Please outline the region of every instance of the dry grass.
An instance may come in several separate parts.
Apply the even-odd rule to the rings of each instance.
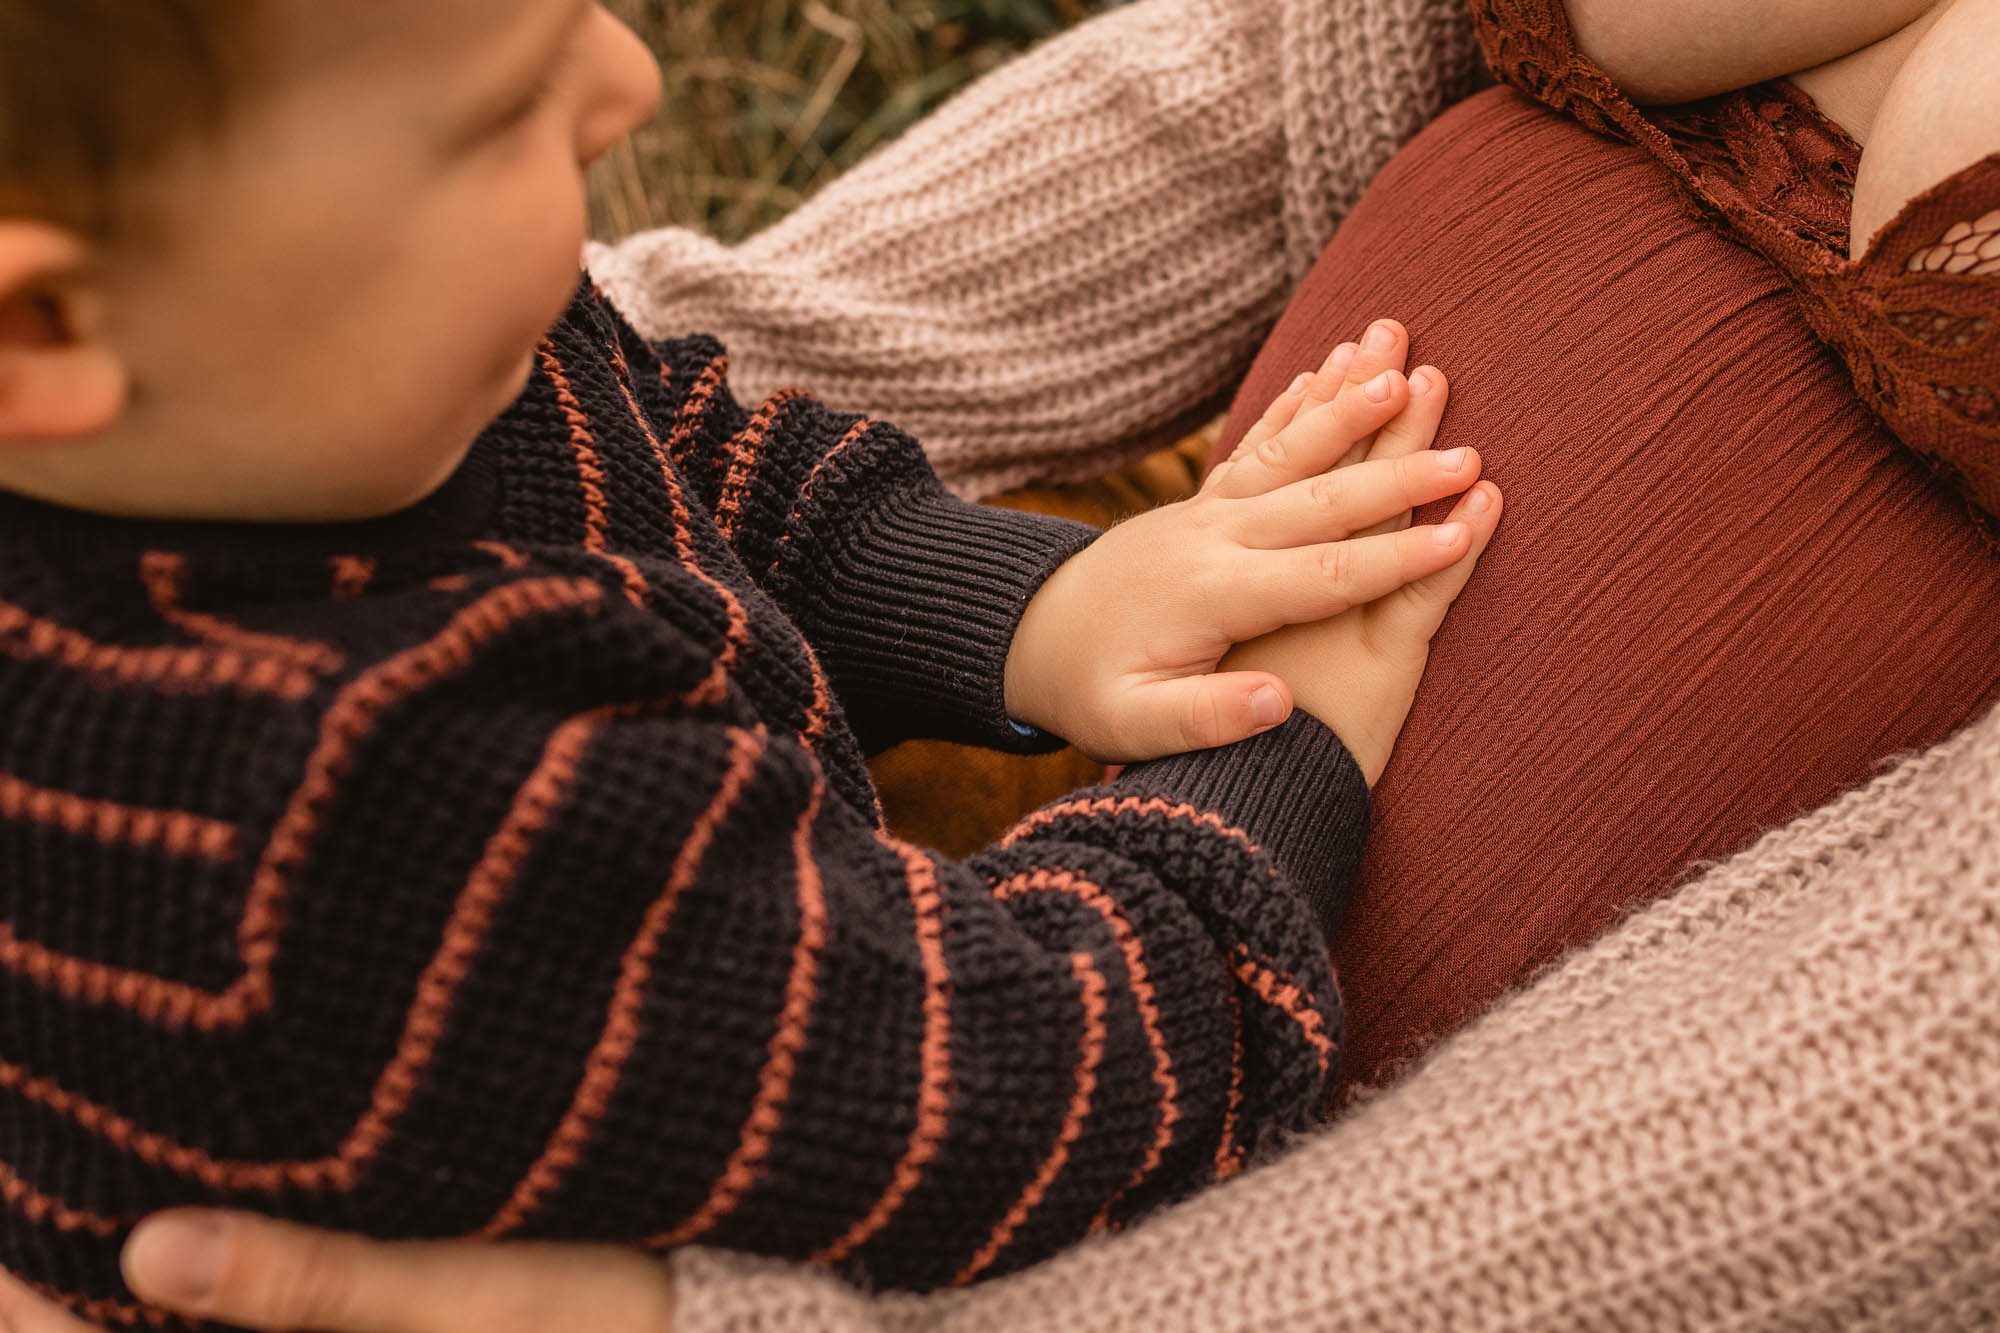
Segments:
[[[1119,0],[612,0],[611,7],[645,36],[662,58],[667,92],[660,118],[602,164],[593,189],[594,231],[607,237],[666,222],[699,227],[728,239],[738,238],[782,216],[819,186],[969,81],[1034,41]]]

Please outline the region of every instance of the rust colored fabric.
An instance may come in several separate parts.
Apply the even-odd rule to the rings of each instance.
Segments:
[[[2000,569],[1954,496],[1863,407],[1842,364],[1816,337],[1786,279],[1770,262],[1700,222],[1647,151],[1597,136],[1506,88],[1473,97],[1429,128],[1382,173],[1309,277],[1252,370],[1220,442],[1230,447],[1267,400],[1373,316],[1397,316],[1413,331],[1413,360],[1442,365],[1454,385],[1443,440],[1480,446],[1509,507],[1500,533],[1444,630],[1400,746],[1377,792],[1374,832],[1359,894],[1334,951],[1350,1013],[1349,1079],[1372,1083],[1532,973],[1717,857],[1866,779],[1894,752],[1939,742],[2000,692]]]
[[[1799,89],[1783,78],[1698,102],[1640,109],[1575,46],[1563,0],[1471,0],[1470,9],[1488,60],[1503,81],[1588,127],[1635,143],[1658,163],[1699,213],[1773,262],[1792,285],[1806,320],[1847,365],[1857,396],[1966,499],[1969,517],[2000,550],[2000,228],[2000,153],[1992,154],[1913,197],[1853,261],[1848,260],[1852,197],[1861,148]]]

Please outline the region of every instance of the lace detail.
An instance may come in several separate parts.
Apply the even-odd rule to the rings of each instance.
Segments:
[[[1959,221],[1948,228],[1934,244],[1913,252],[1906,264],[1907,271],[1967,273],[1977,276],[2000,274],[2000,208],[1972,221]]]
[[[1575,45],[1562,0],[1469,0],[1483,49],[1498,78],[1593,130],[1643,147],[1671,172],[1689,203],[1708,222],[1770,259],[1790,282],[1814,331],[1844,360],[1863,403],[1969,501],[1969,513],[1995,551],[2000,553],[2000,154],[1989,157],[1912,200],[1855,262],[1847,258],[1854,183],[1861,147],[1784,79],[1682,106],[1639,109]]]

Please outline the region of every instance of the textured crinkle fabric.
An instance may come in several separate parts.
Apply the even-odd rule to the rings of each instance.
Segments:
[[[1370,0],[1357,6],[1310,0],[1146,0],[1095,19],[989,76],[770,230],[734,248],[679,230],[652,231],[591,252],[592,271],[647,334],[709,330],[730,344],[735,378],[754,395],[801,384],[837,406],[883,414],[922,439],[940,475],[960,493],[979,497],[1026,482],[1090,477],[1171,440],[1219,410],[1288,296],[1348,208],[1396,149],[1475,83],[1478,53],[1464,10],[1449,0]]]
[[[1576,47],[1562,0],[1470,0],[1487,57],[1501,79],[1594,130],[1631,141],[1658,162],[1698,213],[1772,262],[1786,276],[1812,329],[1843,359],[1860,399],[1967,500],[1967,512],[1990,545],[2000,548],[2000,345],[2000,152],[1971,165],[1912,198],[1855,259],[1848,259],[1852,196],[1861,147],[1783,78],[1691,104],[1641,109]]]
[[[1254,363],[1219,443],[1228,448],[1295,375],[1383,310],[1412,328],[1412,359],[1445,367],[1453,387],[1444,436],[1478,446],[1509,514],[1433,644],[1426,679],[1377,788],[1365,874],[1334,951],[1352,1022],[1345,1072],[1373,1083],[1563,952],[1597,937],[1631,907],[1669,889],[1688,864],[1725,855],[1869,777],[1886,755],[1943,740],[2000,695],[2000,565],[1965,520],[1964,506],[1857,400],[1845,367],[1824,349],[1779,270],[1689,212],[1665,172],[1639,148],[1596,135],[1510,88],[1494,88],[1455,106],[1402,151],[1351,213]]]
[[[1093,1241],[1036,1269],[970,1293],[870,1300],[820,1276],[700,1250],[676,1258],[677,1326],[689,1333],[1029,1330],[1540,1329],[1976,1330],[2000,1325],[2000,739],[2000,715],[1990,714],[1955,737],[1756,843],[1579,952],[1434,1051],[1409,1077],[1278,1161],[1118,1237]]]

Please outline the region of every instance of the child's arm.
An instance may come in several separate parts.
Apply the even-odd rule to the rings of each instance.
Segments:
[[[1393,420],[1422,421],[1426,446],[1437,410],[1407,414],[1406,334],[1387,320],[1370,341],[1295,390],[1268,446],[1284,463],[1205,490],[1195,499],[1138,517],[1102,537],[1076,524],[966,504],[945,492],[914,440],[889,426],[830,412],[805,395],[781,395],[752,415],[735,406],[721,380],[719,350],[705,339],[666,346],[665,386],[683,386],[692,410],[665,400],[654,415],[683,422],[671,450],[751,573],[803,630],[855,730],[871,750],[923,735],[997,746],[1020,746],[1017,722],[1069,740],[1101,759],[1127,761],[1226,744],[1278,724],[1291,710],[1283,682],[1263,673],[1214,673],[1228,647],[1292,623],[1318,621],[1457,562],[1470,539],[1440,546],[1435,529],[1340,541],[1388,514],[1463,491],[1477,476],[1477,457],[1429,454],[1325,484],[1312,478]]]

